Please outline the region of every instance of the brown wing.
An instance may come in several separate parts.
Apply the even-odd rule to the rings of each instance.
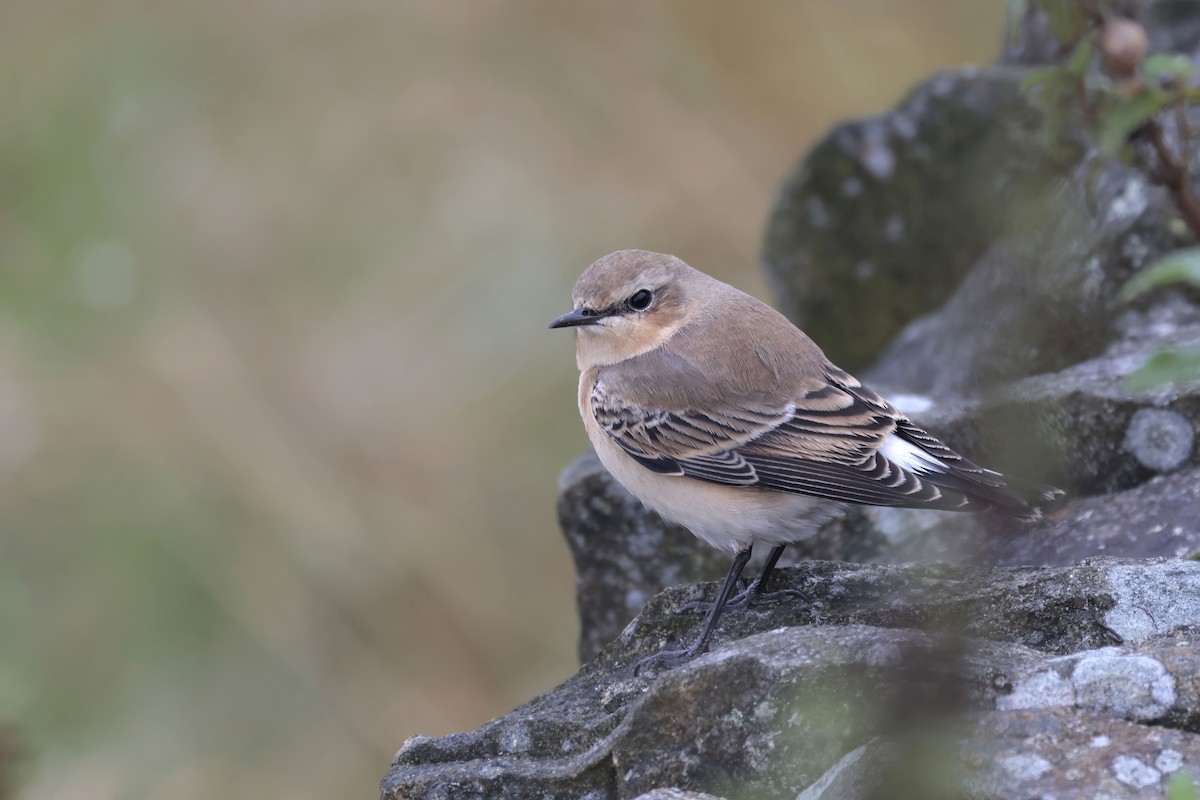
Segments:
[[[810,389],[775,404],[764,402],[762,393],[708,400],[704,408],[662,408],[638,403],[601,379],[592,392],[591,403],[598,424],[635,460],[655,472],[732,486],[752,487],[865,504],[964,510],[998,509],[1021,517],[1032,513],[1028,504],[1008,490],[1001,475],[976,466],[912,423],[902,413],[840,369],[828,364]]]

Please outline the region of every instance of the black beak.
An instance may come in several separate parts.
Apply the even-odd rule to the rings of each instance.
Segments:
[[[548,327],[552,329],[570,327],[587,326],[600,324],[605,315],[600,312],[585,308],[577,308],[552,320]]]

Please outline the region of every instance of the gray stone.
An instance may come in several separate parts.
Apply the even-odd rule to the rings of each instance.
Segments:
[[[1187,557],[1200,552],[1200,469],[1192,468],[1170,475],[1157,477],[1132,489],[1072,501],[1050,519],[1029,527],[1003,521],[994,525],[990,536],[978,544],[977,553],[990,563],[1013,565],[1024,564],[1066,565],[1091,557],[1105,555],[1116,557]]]
[[[1142,336],[1127,336],[1097,357],[1054,373],[1034,376],[997,390],[982,402],[950,401],[913,415],[915,419],[976,460],[1011,475],[1035,478],[1065,488],[1070,494],[1087,496],[1138,486],[1162,470],[1200,463],[1192,443],[1195,429],[1200,427],[1200,378],[1185,384],[1168,384],[1144,393],[1131,391],[1126,380],[1153,355],[1166,348],[1191,346],[1200,341],[1200,324],[1190,321],[1173,326],[1159,326]],[[1137,414],[1145,410],[1170,412],[1171,424],[1133,425]]]
[[[1142,408],[1134,413],[1126,429],[1123,446],[1144,467],[1159,472],[1167,472],[1177,469],[1188,461],[1192,454],[1195,434],[1192,422],[1178,412],[1162,409]]]
[[[1192,731],[1200,731],[1200,631],[1187,624],[1167,634],[1151,637],[1137,645],[1131,652],[1153,659],[1162,665],[1173,681],[1174,701],[1161,721],[1166,726]]]
[[[1061,46],[1051,33],[1045,15],[1025,0],[1008,0],[1006,26],[1001,63],[1038,66],[1058,63],[1063,55]]]
[[[1016,202],[1051,173],[1038,132],[1039,118],[1019,92],[1022,70],[984,68],[939,74],[917,88],[899,107],[880,117],[839,126],[811,151],[782,189],[769,221],[762,260],[783,312],[805,329],[840,366],[853,371],[869,363],[905,323],[940,306],[1003,230],[1005,202]]]
[[[673,788],[665,788],[652,790],[638,796],[635,800],[726,800],[722,798],[707,793],[690,791]]]
[[[797,796],[796,800],[835,800],[835,798],[851,798],[864,796],[878,781],[878,770],[875,766],[882,758],[874,752],[878,745],[878,740],[873,740],[848,753]]]
[[[858,372],[874,364],[862,377],[901,389],[937,395],[973,393],[1036,374],[1055,371],[1094,356],[1122,336],[1123,305],[1116,300],[1117,289],[1140,268],[1189,239],[1167,191],[1151,183],[1143,171],[1099,159],[1080,130],[1071,143],[1051,143],[1018,86],[1029,71],[1016,65],[939,74],[915,90],[907,100],[881,117],[841,125],[813,149],[784,186],[768,225],[762,259],[782,310],[808,332],[840,366]],[[1144,19],[1154,51],[1198,52],[1200,12],[1194,2],[1139,0],[1128,9]],[[1013,19],[1009,63],[1041,63],[1060,54],[1038,10]],[[1146,308],[1163,299],[1157,295],[1142,302]]]
[[[769,588],[788,587],[800,591],[804,599],[777,606],[735,611],[723,618],[713,637],[716,643],[789,625],[858,625],[887,628],[917,627],[956,631],[969,637],[1011,643],[1056,655],[1115,644],[1120,638],[1110,626],[1115,620],[1131,631],[1136,627],[1108,614],[1117,607],[1115,592],[1128,584],[1111,585],[1109,576],[1125,576],[1121,562],[1097,561],[1067,569],[1022,568],[998,570],[940,564],[920,565],[865,565],[811,561],[778,570]],[[716,588],[691,585],[665,589],[602,653],[602,657],[635,659],[668,646],[676,646],[698,633],[703,616],[695,613],[677,613],[690,602],[711,597]],[[1147,618],[1138,611],[1144,602],[1133,598],[1117,612],[1128,610],[1143,631],[1157,632],[1175,618],[1163,615]],[[1183,615],[1195,608],[1186,585],[1163,588],[1163,603],[1178,603]],[[1182,581],[1179,575],[1159,573],[1163,566],[1139,565],[1137,574],[1163,582]],[[1200,575],[1200,564],[1165,560],[1160,564],[1181,565],[1182,576]]]
[[[630,713],[628,733],[614,745],[613,760],[623,787],[634,795],[644,787],[665,783],[745,796],[793,797],[818,780],[848,752],[869,741],[876,704],[884,703],[894,689],[894,673],[906,648],[919,646],[921,635],[911,631],[890,631],[858,626],[840,628],[794,627],[765,632],[742,640],[748,646],[716,651],[656,679]]]
[[[966,767],[963,783],[967,796],[992,800],[1024,800],[1053,797],[1057,800],[1095,800],[1099,798],[1162,798],[1172,774],[1181,770],[1200,775],[1200,736],[1189,732],[1137,724],[1104,716],[1057,709],[1037,711],[993,711],[969,718],[974,732],[964,743],[960,763]]]
[[[1136,722],[1155,722],[1168,716],[1176,705],[1176,679],[1161,661],[1144,653],[1130,654],[1113,646],[1075,654],[1040,664],[1032,673],[1014,679],[1012,693],[1000,699],[998,707],[1004,710],[1036,709],[1061,706],[1085,711],[1102,713]]]
[[[1071,568],[995,569],[937,566],[884,567],[811,562],[781,570],[781,582],[804,591],[803,601],[728,613],[718,628],[712,651],[675,670],[635,676],[630,666],[640,657],[695,634],[699,615],[678,613],[684,603],[715,591],[714,585],[674,587],[656,596],[616,640],[566,683],[472,732],[435,739],[414,736],[399,753],[382,787],[384,798],[632,797],[667,787],[728,797],[837,798],[870,784],[924,786],[915,796],[937,796],[922,779],[965,780],[988,797],[1009,797],[986,765],[999,764],[1011,787],[1107,785],[1126,786],[1117,774],[1136,782],[1152,774],[1116,757],[1137,758],[1160,774],[1156,788],[1167,773],[1196,763],[1196,736],[1163,726],[1193,727],[1200,709],[1196,667],[1200,656],[1200,564],[1187,561],[1128,562],[1100,559]],[[962,770],[906,769],[947,748],[962,755]],[[1105,749],[1098,767],[1074,748]],[[961,713],[993,715],[963,728]],[[1060,733],[1053,741],[1039,739],[1039,731]],[[1103,748],[1090,743],[1097,736],[1109,737]],[[1074,773],[1080,763],[1100,772]]]
[[[1056,371],[1101,354],[1109,344],[1129,337],[1128,310],[1116,300],[1119,288],[1138,270],[1181,244],[1172,223],[1178,216],[1165,193],[1134,169],[1088,160],[1052,190],[1027,199],[1023,217],[1008,225],[937,310],[913,320],[888,344],[872,368],[859,377],[903,391],[926,393],[934,396],[974,395],[1029,376]],[[1178,307],[1179,301],[1158,293],[1144,301],[1146,315],[1158,302]],[[1200,317],[1195,308],[1183,302],[1193,321]]]

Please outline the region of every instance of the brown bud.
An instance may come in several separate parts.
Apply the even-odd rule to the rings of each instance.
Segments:
[[[1146,32],[1140,24],[1130,19],[1118,18],[1107,21],[1102,29],[1099,41],[1102,68],[1108,76],[1120,82],[1134,76],[1146,54],[1148,43]]]

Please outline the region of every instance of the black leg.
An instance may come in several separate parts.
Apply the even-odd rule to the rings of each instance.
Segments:
[[[782,543],[773,549],[759,574],[747,589],[743,602],[747,608],[755,606],[780,602],[785,600],[804,597],[801,591],[793,589],[784,589],[766,594],[762,591],[779,558],[787,545]],[[732,601],[726,607],[732,607]]]
[[[639,661],[634,670],[636,674],[646,667],[660,664],[670,668],[686,662],[704,650],[722,612],[740,578],[745,567],[751,556],[751,546],[736,554],[734,561],[724,580],[715,602],[709,610],[703,629],[699,637],[685,650],[663,651]]]
[[[763,593],[762,590],[787,545],[781,544],[773,548],[758,575],[749,586],[728,601],[725,607],[729,609],[742,607],[749,608],[758,605],[779,602],[783,600],[802,596],[797,590],[786,589],[771,593]],[[709,610],[713,604],[701,601],[686,604],[682,610]]]
[[[784,551],[786,544],[780,544],[773,548],[759,573],[743,594],[746,607],[752,607],[762,594],[762,589]]]

